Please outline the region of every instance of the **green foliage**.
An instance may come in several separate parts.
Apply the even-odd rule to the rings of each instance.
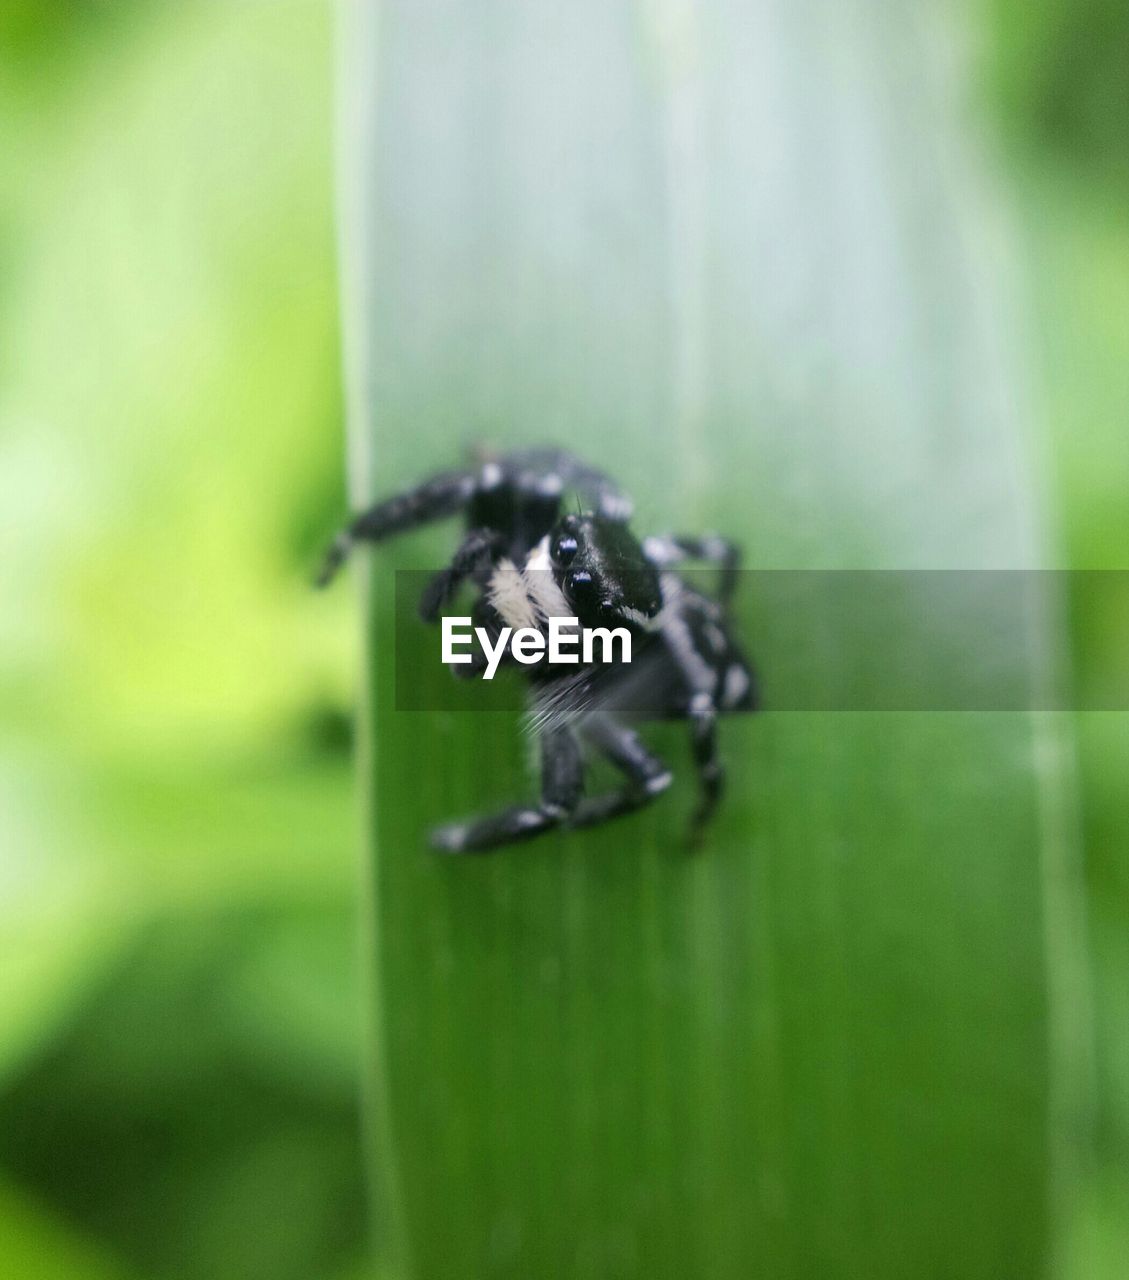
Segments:
[[[1052,151],[1058,163],[1066,163],[1077,171],[1114,179],[1124,194],[1129,188],[1129,75],[1129,11],[1120,0],[1048,0],[1021,8],[1002,0],[992,0],[990,6],[994,66],[1003,100],[1027,142]]]
[[[1078,186],[1053,168],[1025,181],[1023,205],[1034,262],[1037,356],[1047,394],[1045,409],[1068,565],[1077,568],[1122,570],[1129,561],[1129,439],[1122,428],[1129,376],[1129,202],[1095,195],[1093,183]],[[1090,1178],[1076,1230],[1077,1274],[1086,1277],[1119,1277],[1129,1242],[1129,1028],[1123,1015],[1129,969],[1129,849],[1125,821],[1125,780],[1129,773],[1129,717],[1119,712],[1087,712],[1076,717],[1095,1031],[1095,1088]],[[1074,665],[1078,682],[1098,687],[1123,679],[1129,618],[1095,608],[1091,593],[1078,589],[1067,602]]]
[[[6,75],[0,76],[3,218],[0,224],[0,502],[5,605],[0,614],[0,881],[0,1271],[14,1276],[311,1278],[337,1275],[362,1255],[364,1232],[357,1111],[346,600],[310,604],[309,564],[342,505],[329,157],[330,27],[323,4],[219,5],[23,5],[27,23],[5,8]]]
[[[84,1002],[81,1013],[7,1090],[0,1105],[0,1158],[5,1168],[96,1238],[113,1241],[144,1275],[306,1277],[351,1255],[362,1232],[362,1202],[357,1172],[352,1067],[353,1007],[346,982],[350,939],[339,911],[299,912],[262,908],[212,912],[205,920],[171,917],[147,927]]]
[[[1032,7],[992,4],[988,65],[1010,138],[1019,141],[1024,162],[1021,207],[1032,261],[1035,353],[1046,395],[1044,408],[1068,566],[1086,569],[1123,569],[1129,561],[1129,440],[1122,425],[1129,388],[1129,160],[1129,8],[1115,0],[1056,1]],[[1129,763],[1129,718],[1119,713],[1088,713],[1076,719],[1096,1037],[1094,1126],[1089,1180],[1070,1246],[1078,1275],[1119,1277],[1129,1245],[1129,1032],[1124,1018],[1129,927],[1129,841],[1126,837],[1124,792]],[[1080,682],[1107,682],[1123,673],[1128,618],[1095,611],[1092,602],[1076,591],[1068,602],[1073,662]]]

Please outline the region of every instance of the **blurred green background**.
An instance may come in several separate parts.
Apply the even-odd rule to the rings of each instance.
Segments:
[[[355,625],[349,591],[311,598],[308,569],[345,503],[333,209],[334,6],[321,0],[159,3],[154,0],[6,0],[0,11],[0,827],[0,1260],[11,1276],[344,1277],[367,1274],[356,1068],[360,1044],[354,936],[357,824],[349,755]],[[1129,13],[1117,0],[1048,0],[1033,9],[986,0],[959,9],[976,31],[977,96],[1024,244],[1046,458],[1066,565],[1089,568],[1129,566]],[[1129,717],[1094,712],[1077,718],[1094,1004],[1094,1106],[1069,1256],[1078,1275],[1117,1274],[1129,1247],[1129,865],[1124,842]],[[1092,674],[1121,661],[1129,620],[1072,610],[1075,663]]]

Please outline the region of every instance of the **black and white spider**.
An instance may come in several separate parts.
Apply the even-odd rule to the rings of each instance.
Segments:
[[[716,721],[721,713],[754,711],[757,697],[751,669],[732,637],[727,614],[740,560],[736,546],[716,536],[635,538],[628,526],[633,504],[608,476],[556,448],[518,451],[463,470],[442,473],[411,490],[378,503],[352,521],[335,540],[317,581],[327,584],[357,541],[378,541],[429,522],[463,512],[467,529],[448,567],[433,576],[421,596],[420,613],[427,622],[437,621],[464,582],[478,588],[472,620],[496,637],[504,627],[546,627],[548,617],[576,617],[582,627],[627,627],[633,638],[633,661],[560,666],[545,662],[522,668],[530,682],[529,721],[540,742],[541,796],[537,805],[517,805],[493,815],[438,827],[430,837],[435,848],[448,853],[485,852],[559,828],[588,828],[644,807],[670,786],[672,771],[647,749],[632,724],[650,720],[688,720],[701,792],[691,831],[699,834],[717,806],[725,774],[717,753]],[[584,746],[608,758],[627,777],[623,788],[595,796],[584,796]],[[704,561],[719,568],[716,600],[694,587],[673,567],[688,560]],[[481,672],[481,661],[451,668],[459,676]],[[578,497],[577,511],[564,509],[568,494]]]

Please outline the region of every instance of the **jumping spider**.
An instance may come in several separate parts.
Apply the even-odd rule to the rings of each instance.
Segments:
[[[549,616],[577,617],[581,626],[626,626],[633,636],[633,663],[522,667],[530,682],[530,721],[540,743],[541,797],[537,805],[517,805],[486,817],[441,826],[431,833],[432,847],[447,853],[486,852],[554,829],[591,827],[644,807],[670,786],[672,771],[648,750],[629,722],[680,718],[689,722],[701,793],[690,832],[700,834],[719,801],[725,772],[716,752],[717,715],[755,710],[756,693],[751,669],[729,632],[728,607],[737,580],[738,548],[719,537],[651,536],[638,541],[628,527],[632,502],[607,476],[559,449],[518,450],[469,468],[437,475],[418,487],[378,503],[352,521],[336,538],[317,581],[327,585],[358,540],[376,542],[432,521],[465,512],[466,531],[448,567],[433,576],[422,594],[419,613],[427,622],[437,622],[463,582],[478,588],[472,621],[497,636],[504,627],[543,626]],[[609,759],[628,779],[622,789],[585,798],[582,743]],[[672,567],[689,559],[713,564],[720,570],[716,601],[695,588]],[[482,665],[452,667],[457,675],[477,674]],[[565,511],[565,495],[577,496],[578,509]]]

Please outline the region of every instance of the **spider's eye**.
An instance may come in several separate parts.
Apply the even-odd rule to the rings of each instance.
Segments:
[[[567,588],[571,596],[582,600],[590,598],[595,589],[595,584],[591,574],[582,570],[569,575],[567,581]]]
[[[571,563],[578,551],[578,545],[575,537],[567,533],[561,535],[557,540],[552,550],[552,558],[557,565],[564,567]]]

